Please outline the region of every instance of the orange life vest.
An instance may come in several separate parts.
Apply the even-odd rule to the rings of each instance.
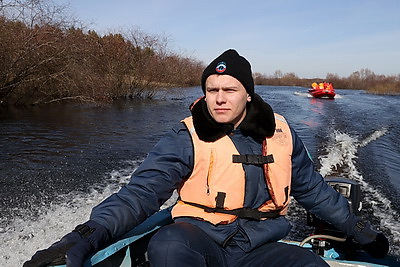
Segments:
[[[257,159],[266,160],[274,159],[272,163],[263,164],[264,174],[271,198],[257,209],[243,209],[245,196],[245,173],[240,158],[254,156],[256,155],[240,155],[230,138],[225,136],[214,142],[204,142],[199,139],[194,129],[192,116],[183,120],[190,132],[194,148],[194,168],[191,175],[185,182],[179,190],[180,199],[172,210],[173,218],[185,216],[200,218],[214,224],[231,223],[245,210],[266,215],[258,219],[264,219],[270,217],[266,214],[285,215],[290,201],[291,168],[292,138],[289,127],[284,117],[275,114],[276,127],[275,134],[270,138],[266,138],[263,142],[263,155],[256,156]],[[239,214],[234,212],[238,210]]]

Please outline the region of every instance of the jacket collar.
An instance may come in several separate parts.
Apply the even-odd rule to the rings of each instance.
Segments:
[[[263,101],[259,95],[254,94],[251,101],[247,105],[247,113],[244,119],[239,126],[243,134],[251,136],[255,138],[262,138],[271,137],[275,131],[275,120],[273,111],[270,105]],[[224,124],[216,122],[212,117],[208,111],[204,96],[191,104],[190,109],[192,114],[195,130],[200,139],[201,140],[207,142],[213,142],[232,132],[234,128],[234,124]]]

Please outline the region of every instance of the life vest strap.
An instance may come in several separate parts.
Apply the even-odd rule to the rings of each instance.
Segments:
[[[232,156],[233,163],[239,163],[256,165],[260,165],[264,164],[273,163],[274,161],[273,154],[265,156],[263,155],[257,155],[245,154],[243,155],[232,155]]]
[[[245,219],[259,220],[264,219],[272,219],[276,218],[280,216],[280,210],[275,211],[271,212],[264,212],[257,210],[259,209],[245,208],[240,208],[231,210],[227,210],[223,208],[215,207],[216,208],[210,207],[196,203],[189,202],[181,200],[182,201],[186,204],[201,208],[206,212],[211,213],[221,213],[225,214],[234,215],[240,218]]]

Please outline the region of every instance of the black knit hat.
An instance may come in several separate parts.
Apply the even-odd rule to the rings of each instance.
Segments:
[[[232,76],[241,82],[241,83],[245,88],[247,92],[250,96],[254,96],[254,83],[252,75],[251,66],[249,62],[245,58],[241,56],[234,49],[229,49],[223,53],[209,64],[203,72],[201,80],[202,89],[205,94],[205,86],[206,80],[210,75],[215,74],[228,75]]]

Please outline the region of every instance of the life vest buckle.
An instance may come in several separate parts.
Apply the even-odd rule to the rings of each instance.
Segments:
[[[259,155],[245,154],[243,155],[232,155],[232,162],[235,163],[239,163],[256,165],[260,165],[265,164],[272,163],[274,162],[274,158],[272,154],[264,156],[265,155]]]

